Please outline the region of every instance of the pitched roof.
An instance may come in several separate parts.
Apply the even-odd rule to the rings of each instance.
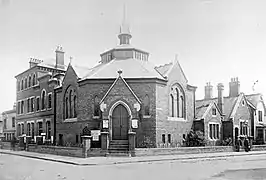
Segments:
[[[254,94],[246,95],[247,100],[249,101],[256,107],[259,101],[260,102],[262,99],[262,95],[258,93],[259,94]]]
[[[143,61],[131,58],[127,58],[129,59],[117,60],[119,59],[114,59],[111,61],[107,63],[103,63],[96,66],[88,71],[87,75],[86,75],[81,79],[102,79],[117,78],[117,71],[122,69],[123,73],[123,78],[157,78],[159,79],[166,80],[161,76],[162,75],[155,70],[155,66],[151,63],[147,61]]]
[[[208,112],[212,109],[213,105],[218,109],[218,111],[220,114],[221,116],[221,112],[217,105],[217,103],[213,100],[211,101],[209,101],[206,103],[197,104],[197,101],[196,104],[196,118],[197,120],[204,119]],[[200,104],[202,106],[197,106]]]
[[[205,102],[204,104],[204,102],[199,105],[200,104],[196,102],[196,119],[203,119],[203,116],[207,110],[211,102]]]
[[[85,76],[90,69],[90,68],[84,66],[72,65],[71,65],[78,77],[81,78]]]
[[[56,59],[52,58],[48,59],[43,60],[43,62],[39,63],[37,66],[45,67],[50,68],[54,68],[52,69],[56,68]],[[58,66],[57,69],[64,70],[68,69],[67,68],[67,66],[65,65],[62,67]]]
[[[225,119],[228,119],[230,117],[234,107],[235,107],[237,99],[239,98],[239,96],[237,97],[224,97],[224,112],[223,112],[225,115]],[[200,100],[196,100],[196,107],[200,107],[211,103],[213,100],[217,105],[218,103],[218,98],[214,98],[206,100],[204,99]]]
[[[159,67],[155,67],[155,68],[161,75],[165,76],[168,71],[171,67],[172,65],[173,67],[173,65],[172,61],[171,63],[166,64],[158,66]]]
[[[256,94],[254,94],[246,95],[247,100],[255,107],[257,107],[257,104],[260,102],[262,102],[265,110],[266,111],[265,103],[264,103],[263,99],[262,94],[258,93]]]
[[[117,78],[108,90],[107,92],[104,96],[100,102],[100,104],[103,102],[113,88],[117,82],[117,81],[121,79],[122,81],[126,86],[138,102],[141,104],[141,101],[140,100],[128,84],[124,79],[124,78],[119,75]]]

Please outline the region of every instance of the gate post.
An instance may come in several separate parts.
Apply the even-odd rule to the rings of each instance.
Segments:
[[[135,156],[135,140],[136,132],[130,132],[128,133],[129,141],[129,153],[132,155],[130,156]]]
[[[109,146],[109,139],[108,135],[109,137],[109,132],[101,132],[101,148],[104,152],[105,151],[106,154]]]

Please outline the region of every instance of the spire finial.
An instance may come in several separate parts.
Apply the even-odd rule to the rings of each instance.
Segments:
[[[178,54],[175,54],[175,60],[174,58],[173,64],[175,64],[178,60]]]
[[[72,64],[73,57],[71,55],[70,58],[70,64]]]
[[[126,6],[124,2],[123,7],[123,16],[122,25],[125,25],[126,23]]]
[[[124,2],[123,11],[123,16],[122,23],[120,27],[120,32],[118,36],[118,37],[120,40],[120,45],[125,44],[130,44],[130,38],[132,37],[131,35],[129,26],[127,22],[126,21],[126,6]]]

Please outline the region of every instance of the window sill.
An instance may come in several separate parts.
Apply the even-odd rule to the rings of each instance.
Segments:
[[[167,120],[170,121],[179,121],[183,122],[187,120],[186,119],[178,117],[168,117]]]
[[[215,139],[216,138],[209,138],[210,141],[214,141],[221,140],[219,138]]]
[[[212,117],[217,117],[217,115],[212,115]]]
[[[143,115],[143,118],[151,118],[151,115]]]
[[[67,118],[69,119],[65,119],[64,122],[77,122],[77,118]]]

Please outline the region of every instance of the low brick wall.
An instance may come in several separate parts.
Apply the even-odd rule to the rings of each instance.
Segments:
[[[162,155],[166,155],[191,154],[206,153],[225,152],[232,152],[233,150],[232,146],[209,146],[207,147],[187,147],[169,148],[139,148],[135,149],[135,156],[151,156]]]
[[[100,149],[102,148],[90,148],[92,149],[88,150],[88,157],[102,157],[106,156],[107,151],[105,150]]]
[[[11,142],[2,142],[4,141],[0,142],[0,148],[2,149],[6,149],[10,150],[11,148]]]
[[[12,149],[11,146],[11,142],[5,142],[1,141],[0,144],[0,149],[2,149],[11,150]],[[18,144],[15,144],[15,149],[13,150],[21,150],[24,148],[20,148]]]
[[[251,151],[265,151],[266,149],[266,145],[252,145]]]
[[[33,152],[41,153],[46,154],[51,154],[64,156],[79,157],[84,157],[82,152],[82,148],[76,147],[69,147],[53,146],[37,145],[39,146],[33,145],[29,145],[28,150],[28,151]]]

